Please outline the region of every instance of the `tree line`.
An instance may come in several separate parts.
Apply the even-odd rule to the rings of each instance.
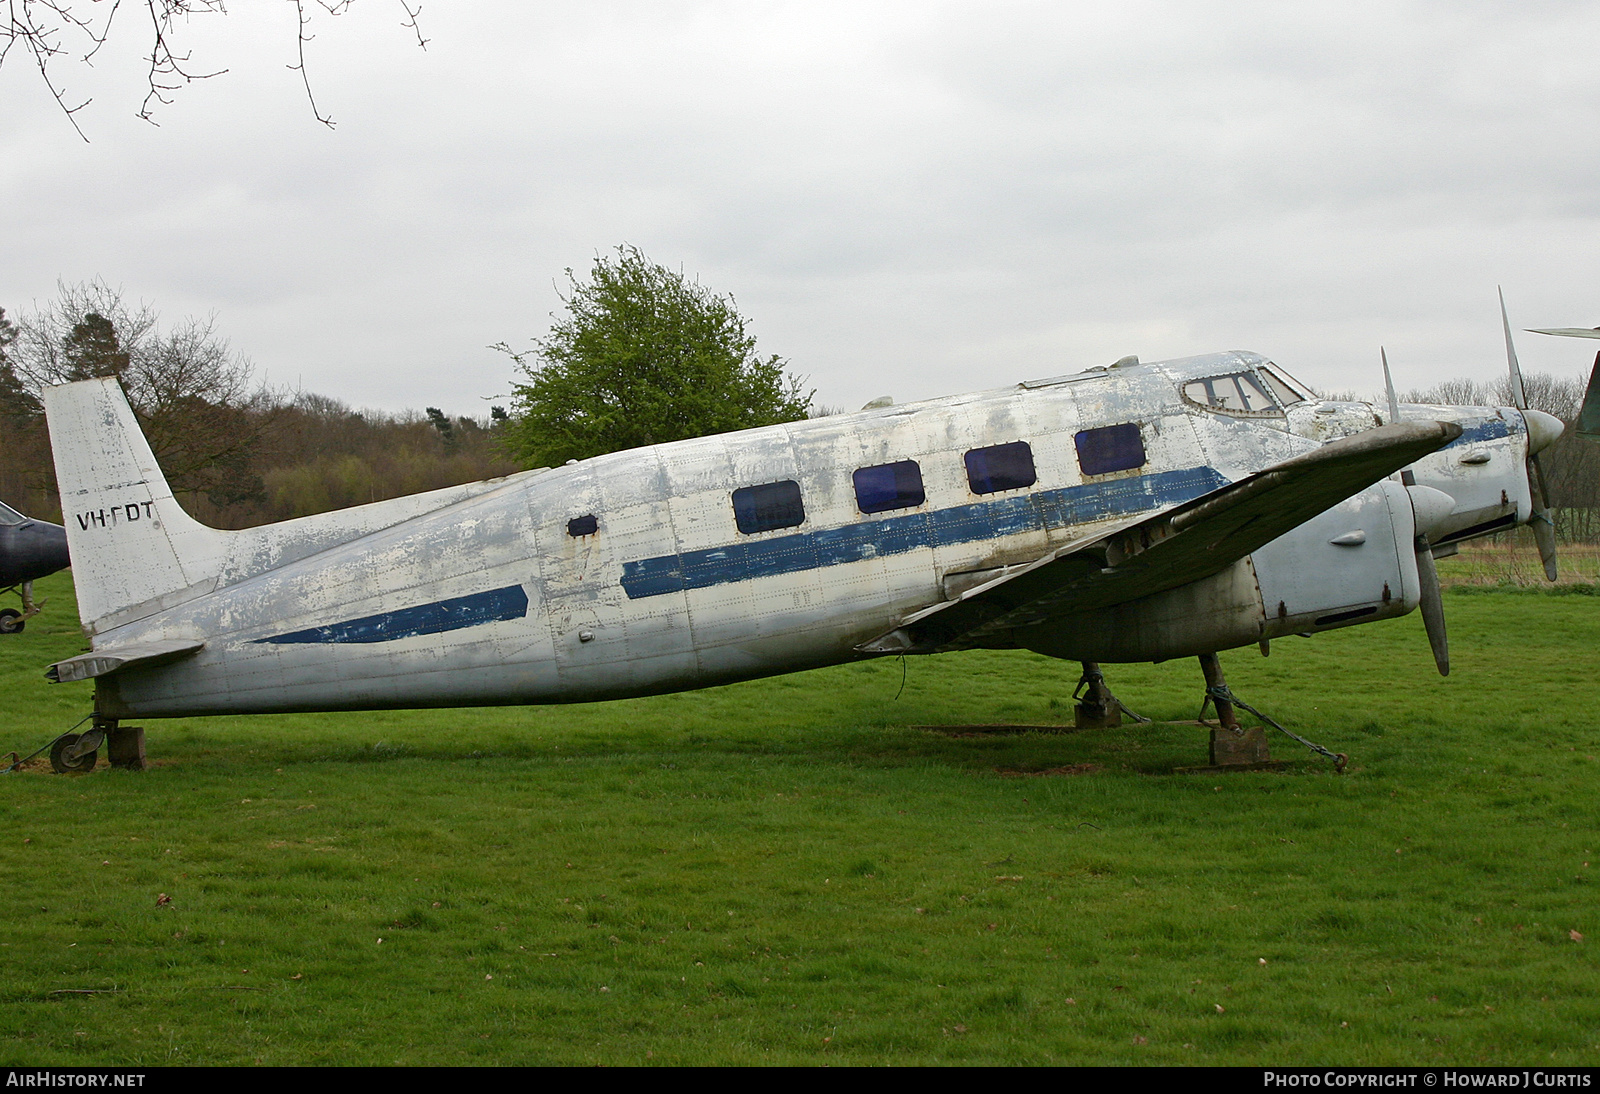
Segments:
[[[116,376],[180,504],[199,520],[220,528],[247,527],[507,474],[519,467],[498,442],[506,414],[451,418],[435,407],[421,414],[355,410],[340,401],[313,393],[275,391],[255,381],[249,360],[232,350],[210,321],[187,320],[164,331],[151,308],[128,306],[116,291],[95,283],[63,287],[57,300],[14,321],[0,313],[0,498],[29,515],[59,522],[60,508],[39,390],[44,386],[99,376]]]

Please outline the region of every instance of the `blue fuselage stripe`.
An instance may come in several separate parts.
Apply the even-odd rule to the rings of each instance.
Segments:
[[[1443,447],[1447,449],[1509,437],[1513,432],[1512,428],[1504,419],[1497,417],[1461,420],[1457,423],[1463,426],[1462,435]],[[1515,432],[1523,431],[1518,428]]]
[[[504,588],[431,603],[256,640],[261,643],[280,644],[323,643],[375,643],[422,635],[441,633],[491,622],[525,617],[529,606],[526,590],[519,584]]]
[[[809,570],[930,547],[949,546],[1008,537],[1033,531],[1073,526],[1143,512],[1191,500],[1227,484],[1228,480],[1207,466],[1038,492],[933,511],[918,512],[821,530],[627,562],[623,567],[622,586],[631,600]]]
[[[1130,515],[1191,500],[1227,484],[1227,479],[1210,467],[1199,467],[1027,494],[932,511],[922,511],[831,528],[624,563],[621,584],[630,600],[816,569],[932,547],[952,546]],[[279,644],[385,642],[525,617],[530,603],[522,585],[513,586],[258,639],[258,643]]]

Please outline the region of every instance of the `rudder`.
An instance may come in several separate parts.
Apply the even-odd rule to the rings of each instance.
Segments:
[[[179,507],[116,379],[98,378],[44,389],[43,394],[81,619],[91,634],[148,613],[126,609],[158,610],[174,600],[172,594],[209,591],[220,573],[226,549],[225,533],[198,523]]]

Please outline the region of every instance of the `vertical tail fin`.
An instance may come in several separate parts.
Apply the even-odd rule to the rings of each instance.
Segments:
[[[171,596],[214,584],[223,565],[226,534],[196,522],[179,507],[116,379],[100,378],[48,388],[43,392],[81,620],[91,632],[134,619],[160,607],[183,598]]]

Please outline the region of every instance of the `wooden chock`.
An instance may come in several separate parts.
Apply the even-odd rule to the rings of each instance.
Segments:
[[[1258,726],[1245,730],[1221,728],[1211,730],[1210,737],[1209,761],[1212,766],[1255,765],[1270,763],[1271,759],[1264,729]]]
[[[112,766],[132,770],[145,771],[148,766],[145,749],[145,732],[143,727],[127,727],[113,726],[107,730],[108,759]]]
[[[1199,659],[1205,679],[1207,699],[1216,707],[1219,727],[1211,730],[1209,753],[1211,765],[1217,767],[1270,764],[1271,758],[1264,729],[1258,726],[1247,730],[1239,726],[1229,691],[1216,653],[1201,654]]]

